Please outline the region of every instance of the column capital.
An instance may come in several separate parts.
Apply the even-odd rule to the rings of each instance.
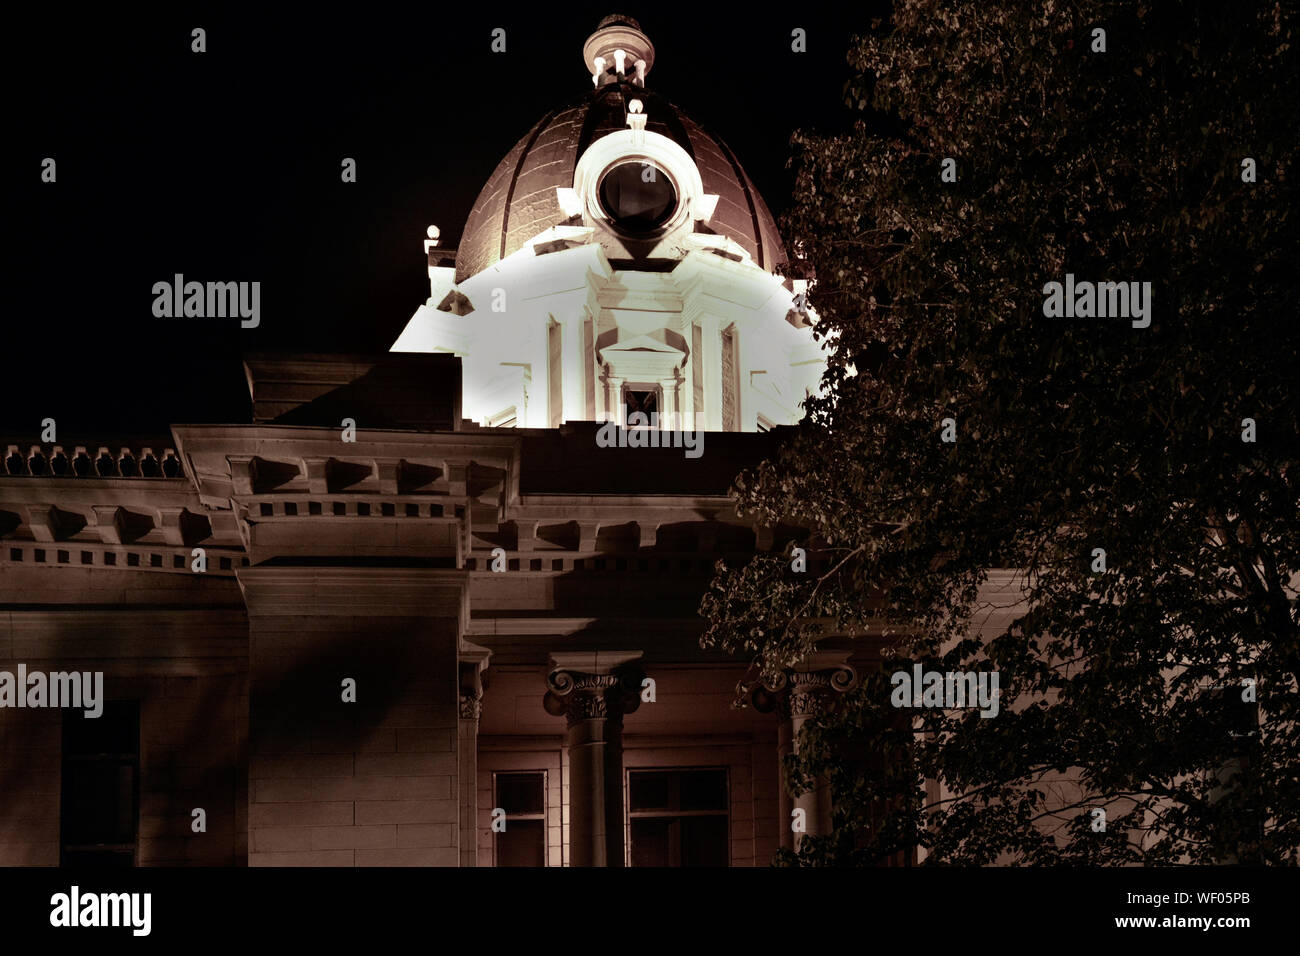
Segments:
[[[554,716],[565,715],[569,726],[589,719],[612,719],[620,721],[624,714],[633,712],[639,705],[641,681],[644,675],[639,662],[643,655],[642,651],[590,651],[586,652],[556,652],[551,655],[546,680],[548,690],[544,700],[545,710]]]
[[[459,719],[476,721],[480,719],[482,704],[482,692],[476,692],[468,693],[462,692],[459,697],[458,703]]]
[[[481,703],[483,695],[482,682],[482,672],[487,666],[492,652],[487,648],[472,643],[461,637],[458,655],[459,663],[459,719],[464,720],[478,720],[481,713]]]
[[[780,671],[774,680],[759,682],[749,689],[750,702],[761,712],[768,713],[776,710],[782,718],[813,716],[820,713],[832,694],[846,692],[858,683],[858,673],[848,662],[849,651],[816,651],[792,667]]]

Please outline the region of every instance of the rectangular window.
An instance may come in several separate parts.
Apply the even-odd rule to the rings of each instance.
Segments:
[[[495,808],[505,810],[505,830],[494,833],[495,865],[502,867],[540,867],[546,865],[546,771],[494,773]]]
[[[727,773],[725,769],[646,770],[628,771],[631,865],[673,867],[700,866],[727,866],[729,862],[729,830]]]
[[[649,428],[658,424],[656,419],[651,417],[660,414],[662,402],[662,390],[660,386],[651,384],[626,384],[622,390],[622,400],[624,407],[624,427],[632,427],[631,416],[636,413],[642,413],[645,417],[644,421],[638,418],[636,427]]]
[[[139,768],[139,702],[106,702],[99,718],[87,718],[78,710],[63,713],[62,751],[61,866],[129,867],[135,865],[138,832]]]

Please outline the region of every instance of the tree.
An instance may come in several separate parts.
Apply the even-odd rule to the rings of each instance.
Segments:
[[[891,19],[853,42],[848,100],[864,116],[846,136],[795,134],[796,197],[783,227],[815,271],[816,332],[829,350],[823,389],[779,455],[735,479],[739,510],[767,527],[806,529],[794,539],[822,562],[799,575],[782,545],[740,567],[721,566],[702,607],[705,645],[747,655],[769,681],[831,633],[883,642],[888,659],[809,730],[788,769],[794,787],[827,776],[836,805],[834,832],[782,857],[785,863],[870,863],[917,845],[935,862],[1297,862],[1300,843],[1300,611],[1300,459],[1297,195],[1296,11],[1286,6],[1053,2],[1020,10],[972,0],[898,0]],[[997,671],[1003,706],[994,720],[968,710],[893,708],[890,675],[917,662],[940,671]],[[1150,282],[1150,317],[1051,317],[1048,282]],[[996,628],[986,621],[990,568],[1015,569],[1020,605]],[[846,761],[842,755],[865,747],[884,760]]]

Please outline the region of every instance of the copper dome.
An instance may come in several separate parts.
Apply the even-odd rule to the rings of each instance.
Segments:
[[[715,213],[703,229],[731,238],[749,252],[755,263],[771,273],[786,257],[772,214],[730,149],[652,91],[624,82],[611,82],[588,93],[576,102],[547,114],[506,155],[478,195],[463,231],[456,258],[456,281],[460,283],[511,254],[548,227],[568,221],[557,200],[556,188],[573,186],[576,162],[595,139],[626,128],[627,102],[640,99],[648,117],[647,129],[668,137],[688,153],[697,166],[706,192],[719,196]]]

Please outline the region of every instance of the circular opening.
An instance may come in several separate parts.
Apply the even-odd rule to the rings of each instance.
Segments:
[[[677,193],[669,176],[655,165],[640,161],[622,163],[611,168],[604,174],[599,185],[599,196],[602,207],[617,226],[631,232],[647,232],[658,228],[672,216],[677,204]]]

